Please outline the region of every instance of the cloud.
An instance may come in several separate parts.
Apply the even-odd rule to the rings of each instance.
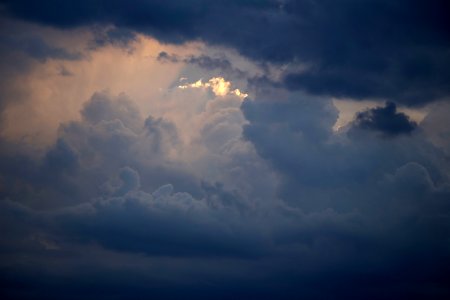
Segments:
[[[384,107],[376,107],[356,114],[355,119],[352,123],[352,127],[359,129],[377,131],[386,136],[394,136],[402,134],[409,134],[417,127],[417,123],[410,120],[406,114],[397,112],[395,103],[391,102],[387,102]]]
[[[245,100],[242,105],[242,110],[249,123],[244,126],[244,137],[254,145],[258,154],[269,162],[281,175],[283,179],[279,191],[279,196],[290,203],[308,211],[322,210],[330,206],[340,210],[366,209],[370,201],[356,201],[353,197],[368,197],[365,191],[372,190],[385,175],[410,162],[417,162],[427,169],[434,181],[447,182],[446,156],[438,149],[428,142],[426,136],[420,133],[413,135],[399,135],[391,139],[381,139],[376,132],[367,131],[360,135],[353,135],[352,130],[335,132],[331,129],[337,119],[337,111],[330,99],[312,98],[303,94],[291,94],[287,96],[277,92],[270,94],[261,94],[257,100]]]
[[[22,104],[28,95],[27,88],[30,81],[37,80],[31,75],[36,68],[44,68],[49,65],[77,63],[82,61],[86,58],[85,53],[78,48],[70,45],[55,42],[57,35],[53,31],[40,28],[42,30],[37,30],[32,25],[24,26],[21,22],[6,20],[0,17],[2,25],[0,29],[0,74],[3,80],[0,86],[1,93],[0,100],[0,121],[4,123],[4,117],[3,113],[6,107],[13,105],[18,105]],[[70,74],[67,69],[59,67],[58,73],[65,76]],[[46,76],[41,73],[41,78]]]
[[[59,75],[62,76],[73,76],[74,74],[72,72],[62,65],[61,65],[59,69]]]
[[[201,79],[191,84],[180,85],[177,87],[181,89],[194,88],[210,88],[216,96],[224,96],[233,94],[242,99],[247,98],[248,94],[242,92],[238,89],[231,90],[231,82],[227,81],[222,77],[214,77],[210,79],[209,78],[208,82],[203,83]]]
[[[32,35],[23,37],[19,37],[11,36],[11,32],[6,33],[1,31],[0,36],[0,40],[4,43],[2,52],[8,51],[18,51],[41,63],[45,63],[48,59],[67,61],[78,61],[86,57],[80,52],[71,50],[56,46],[50,45],[41,37]]]
[[[32,1],[5,1],[6,13],[22,19],[63,28],[102,23],[151,35],[164,42],[180,43],[199,39],[213,45],[220,45],[234,48],[251,59],[277,64],[282,63],[301,63],[309,67],[301,72],[286,72],[284,81],[289,88],[303,90],[309,93],[339,97],[391,99],[407,105],[420,105],[448,96],[449,64],[447,37],[448,19],[444,12],[448,10],[448,4],[441,0],[428,2],[400,0],[396,2],[377,0],[366,1],[364,5],[354,0],[338,3],[334,1],[264,1],[260,2],[222,1],[207,5],[200,0],[190,1],[173,1],[166,3],[151,1],[141,1],[129,9],[124,2],[116,1],[103,10],[102,1],[87,4],[84,0],[65,5],[56,5],[51,1],[42,1],[38,4]],[[235,21],[233,26],[223,26],[232,14]]]
[[[128,167],[122,168],[110,184],[119,188],[82,204],[41,213],[12,201],[1,201],[1,223],[15,229],[0,239],[4,256],[13,251],[36,259],[23,262],[19,273],[3,267],[0,272],[10,286],[2,285],[7,294],[17,294],[16,285],[20,282],[38,294],[47,293],[56,297],[65,291],[72,290],[77,295],[90,295],[92,287],[117,283],[117,292],[135,298],[131,291],[148,292],[149,286],[167,296],[172,288],[177,287],[184,291],[183,295],[172,295],[176,300],[201,290],[230,296],[226,290],[233,288],[233,293],[256,295],[270,299],[276,295],[287,300],[298,291],[299,284],[306,298],[322,297],[332,293],[340,297],[361,296],[374,289],[374,298],[382,298],[387,291],[397,296],[414,295],[444,297],[449,294],[444,282],[449,270],[444,266],[438,270],[434,267],[439,261],[446,260],[445,237],[449,226],[438,216],[449,209],[425,204],[441,192],[441,199],[434,204],[445,203],[450,190],[437,190],[426,170],[417,163],[409,163],[388,175],[383,183],[383,195],[394,193],[398,196],[413,195],[413,199],[401,198],[394,202],[379,206],[380,216],[377,210],[345,213],[330,209],[308,214],[275,206],[270,210],[231,206],[229,202],[237,198],[231,194],[226,197],[208,187],[206,198],[196,199],[187,193],[175,192],[172,184],[163,185],[151,193],[142,191],[139,185],[139,173]],[[81,272],[76,266],[90,265],[91,273]],[[358,283],[351,292],[340,287],[354,282]],[[120,274],[134,277],[134,282],[122,281]],[[28,277],[40,269],[40,279]],[[108,289],[101,292],[97,297],[108,297]],[[38,290],[31,285],[44,279]],[[56,274],[70,280],[55,281]],[[11,262],[16,265],[18,257],[13,254]],[[50,270],[48,265],[59,265],[57,270]],[[417,188],[414,193],[401,194],[410,191],[411,187]],[[314,287],[319,284],[324,286],[319,291]],[[67,282],[77,282],[72,288]],[[400,200],[409,206],[399,205]],[[435,288],[441,290],[436,295]],[[81,279],[87,278],[90,284]]]
[[[10,295],[20,294],[15,287],[20,281],[38,294],[46,292],[59,297],[62,291],[73,290],[76,295],[87,295],[92,291],[81,278],[90,278],[100,288],[119,281],[117,293],[128,294],[132,291],[148,292],[149,285],[160,291],[163,298],[170,294],[171,287],[181,288],[184,297],[205,290],[206,281],[212,294],[231,289],[240,294],[272,298],[276,295],[289,300],[301,285],[306,298],[323,297],[332,294],[341,297],[361,296],[375,289],[374,298],[382,298],[386,291],[399,297],[416,295],[433,296],[437,287],[444,299],[449,293],[444,280],[449,273],[448,267],[435,268],[448,260],[446,241],[450,208],[447,200],[450,194],[445,155],[429,142],[419,129],[415,135],[400,135],[386,140],[375,134],[354,137],[346,131],[332,131],[338,113],[331,100],[274,90],[243,101],[234,95],[218,96],[204,93],[201,89],[174,89],[171,101],[194,100],[189,104],[202,107],[193,115],[181,108],[189,116],[184,128],[166,118],[152,116],[144,118],[126,95],[113,96],[105,92],[97,92],[83,106],[80,120],[62,124],[57,141],[40,160],[34,161],[25,154],[3,150],[0,162],[2,181],[8,189],[3,190],[0,213],[3,227],[14,228],[1,238],[2,256],[14,267],[0,266],[0,273],[10,285],[1,287]],[[40,290],[32,287],[37,281],[30,276],[38,270],[45,279]],[[78,272],[77,265],[89,265],[93,274]],[[186,143],[182,136],[196,130],[192,144]],[[351,292],[340,287],[356,282],[358,286]],[[136,278],[134,282],[122,281],[119,273]],[[20,257],[32,257],[21,266],[19,270]],[[64,282],[55,281],[55,276],[66,278]],[[185,156],[190,150],[199,156]],[[66,282],[77,282],[71,288]],[[319,292],[316,285],[325,286]],[[53,271],[50,266],[61,265]]]
[[[61,231],[65,239],[74,239],[84,241],[95,240],[108,249],[144,253],[148,255],[177,256],[238,256],[257,255],[261,248],[251,244],[259,242],[257,237],[245,236],[239,237],[246,232],[233,229],[235,211],[223,211],[224,206],[217,202],[218,207],[214,209],[203,200],[197,200],[187,193],[174,192],[174,187],[169,184],[160,187],[152,193],[146,193],[139,189],[139,176],[137,172],[129,167],[124,167],[119,174],[120,185],[113,195],[99,198],[92,202],[51,214],[58,226],[53,230]],[[226,225],[219,221],[226,216],[229,220]]]
[[[138,38],[135,32],[132,31],[125,28],[119,28],[115,27],[109,28],[98,27],[94,27],[93,33],[94,33],[93,39],[90,42],[90,46],[91,50],[95,50],[97,48],[104,47],[110,45],[121,48],[126,49],[129,51],[133,51],[133,43],[137,42]]]
[[[440,102],[442,103],[437,103],[431,107],[429,112],[422,122],[421,121],[420,127],[425,131],[428,138],[435,146],[443,150],[448,156],[450,153],[450,125],[449,120],[447,116],[450,110],[450,105],[445,102]]]
[[[242,99],[232,92],[225,95],[217,95],[201,90],[192,90],[174,89],[162,103],[171,105],[169,111],[161,114],[157,117],[150,115],[144,118],[136,104],[125,93],[114,96],[107,92],[95,92],[82,107],[78,120],[61,123],[58,130],[56,142],[51,144],[40,155],[29,143],[17,144],[4,139],[5,148],[0,166],[7,186],[3,192],[4,197],[20,194],[21,202],[31,206],[62,206],[85,201],[95,195],[105,179],[111,173],[127,165],[141,173],[141,184],[147,191],[169,182],[199,198],[204,192],[202,184],[214,186],[216,182],[221,182],[226,190],[241,190],[237,193],[255,193],[255,199],[268,198],[274,185],[273,176],[248,143],[241,140],[241,124],[245,121],[239,108]],[[255,169],[267,173],[267,177],[245,180]],[[13,150],[20,147],[21,151]]]
[[[19,41],[19,46],[26,54],[39,61],[44,63],[48,59],[73,60],[79,60],[83,58],[83,55],[79,53],[74,53],[62,48],[50,46],[40,39],[36,38],[32,38],[24,41]]]
[[[132,97],[144,114],[157,114],[163,92],[179,77],[181,65],[161,64],[152,59],[163,49],[183,55],[187,52],[196,53],[189,47],[180,48],[159,44],[156,40],[141,36],[137,42],[130,44],[135,49],[130,53],[122,48],[110,45],[94,49],[90,49],[90,42],[94,35],[88,28],[62,31],[17,21],[10,21],[1,27],[5,29],[0,33],[9,39],[22,40],[32,37],[41,38],[48,46],[64,49],[71,53],[81,53],[84,59],[76,60],[46,59],[43,63],[31,57],[22,51],[18,51],[7,43],[1,45],[0,73],[4,79],[0,85],[0,103],[2,127],[1,133],[5,138],[17,140],[25,139],[42,150],[55,141],[57,129],[60,123],[76,119],[83,104],[94,92],[108,89],[113,95],[125,91]],[[64,73],[62,66],[68,71]]]
[[[157,60],[161,62],[167,62],[176,63],[180,62],[180,58],[177,56],[173,54],[168,54],[167,52],[163,51],[159,53],[157,57]]]
[[[312,98],[303,94],[284,95],[276,92],[271,94],[261,94],[256,100],[247,99],[242,105],[242,109],[249,122],[244,128],[244,136],[281,176],[281,183],[278,187],[278,196],[291,205],[306,213],[304,217],[320,216],[329,221],[354,213],[358,216],[353,221],[334,224],[330,227],[354,225],[365,232],[348,238],[357,250],[352,258],[356,265],[346,261],[346,267],[355,271],[371,264],[370,254],[372,250],[384,248],[379,243],[396,244],[409,247],[403,250],[406,260],[395,258],[399,253],[392,251],[383,252],[383,260],[378,271],[385,274],[396,274],[406,279],[409,275],[397,268],[405,263],[417,271],[430,274],[434,282],[441,282],[449,270],[429,271],[426,266],[414,264],[414,257],[424,255],[422,259],[428,261],[431,248],[438,252],[443,261],[447,261],[446,247],[438,246],[439,240],[433,229],[444,225],[446,233],[449,228],[445,225],[449,212],[447,197],[449,192],[448,167],[446,155],[427,141],[427,137],[419,131],[414,135],[400,135],[391,139],[382,139],[376,134],[365,134],[354,138],[349,131],[333,132],[331,128],[337,117],[329,99]],[[313,236],[325,234],[321,250],[329,242],[336,248],[341,249],[339,240],[350,233],[347,226],[344,234],[340,229],[327,236],[328,227],[320,227],[320,234],[314,230]],[[283,237],[287,239],[307,239],[308,231]],[[410,285],[405,291],[396,290],[401,294],[418,295]],[[367,286],[361,282],[363,287],[352,292],[366,294]],[[340,275],[350,278],[358,277],[351,271],[345,275],[339,270]],[[325,215],[326,210],[331,210],[336,216]],[[382,289],[393,290],[382,284]],[[423,283],[423,279],[411,279]],[[447,216],[440,220],[441,213]],[[348,254],[339,257],[345,260],[347,256]],[[330,275],[331,281],[337,274]],[[366,257],[359,260],[359,254]],[[412,258],[411,264],[405,262]],[[435,263],[427,261],[428,266]],[[378,294],[375,298],[384,298]],[[415,220],[410,223],[406,220]],[[347,298],[339,293],[340,297]]]
[[[177,131],[171,123],[160,118],[143,118],[135,105],[124,95],[114,97],[106,93],[95,93],[84,106],[81,112],[81,120],[64,123],[59,128],[57,141],[46,150],[43,158],[24,153],[19,156],[13,148],[21,146],[11,146],[7,141],[3,142],[9,146],[2,156],[2,167],[3,181],[11,183],[4,189],[4,196],[20,195],[21,201],[32,206],[63,206],[68,204],[84,202],[95,194],[107,174],[127,165],[140,170],[145,177],[143,184],[147,187],[155,187],[169,181],[190,191],[198,189],[196,179],[186,174],[184,163],[177,161],[173,163],[170,155],[174,155],[179,147]]]
[[[188,64],[195,65],[203,69],[211,71],[216,70],[220,70],[221,73],[238,78],[248,77],[246,72],[234,67],[230,61],[230,60],[225,57],[216,58],[205,55],[204,54],[196,56],[192,55],[184,57],[180,57],[174,54],[170,54],[164,51],[163,51],[158,54],[157,59],[159,62],[166,63],[168,62],[173,63],[183,63]]]
[[[55,75],[62,62],[47,58],[41,62],[23,53],[24,64],[33,63],[17,71],[21,76],[2,84],[2,92],[13,81],[29,102],[15,105],[5,101],[4,116],[8,117],[10,129],[27,126],[41,133],[43,127],[29,121],[38,110],[43,120],[54,119],[56,137],[39,148],[35,143],[36,134],[2,135],[8,127],[1,123],[0,148],[0,226],[6,229],[0,237],[0,290],[10,299],[48,298],[128,298],[183,299],[187,298],[324,299],[448,298],[449,258],[450,179],[447,106],[445,100],[426,107],[430,111],[423,121],[414,123],[403,110],[406,105],[422,105],[446,95],[446,42],[441,11],[416,1],[364,1],[364,5],[356,1],[218,1],[207,5],[201,1],[140,1],[124,7],[122,1],[57,3],[52,1],[30,2],[5,2],[3,14],[60,28],[78,28],[79,32],[54,30],[75,40],[44,39],[48,47],[74,51],[86,46],[90,60],[63,60],[74,76]],[[393,98],[392,102],[359,112],[350,124],[334,131],[340,113],[329,96],[365,98]],[[153,35],[165,43],[198,42],[183,49],[148,40],[142,33]],[[26,23],[21,31],[36,30],[42,35],[50,29]],[[236,66],[257,75],[239,77]],[[47,102],[42,106],[40,90],[26,87],[40,86]]]

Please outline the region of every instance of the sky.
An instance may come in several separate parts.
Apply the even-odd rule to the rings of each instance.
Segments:
[[[450,6],[447,0],[127,0],[40,0],[0,0],[0,273],[1,299],[450,299]]]

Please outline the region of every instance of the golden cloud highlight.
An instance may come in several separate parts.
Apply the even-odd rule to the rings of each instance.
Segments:
[[[242,92],[238,89],[231,90],[231,82],[226,80],[222,77],[214,77],[205,82],[201,79],[193,83],[184,85],[180,85],[177,87],[181,89],[196,88],[211,89],[213,93],[217,96],[235,95],[242,99],[248,97],[248,94]]]

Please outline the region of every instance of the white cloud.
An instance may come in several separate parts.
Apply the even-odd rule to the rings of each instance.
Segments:
[[[196,88],[211,89],[213,93],[217,96],[235,95],[242,99],[248,97],[248,94],[242,92],[238,89],[231,90],[231,82],[226,80],[222,77],[214,77],[205,82],[200,79],[194,83],[182,85],[177,86],[181,89]]]

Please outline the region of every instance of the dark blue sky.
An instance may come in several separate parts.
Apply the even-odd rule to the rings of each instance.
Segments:
[[[0,291],[5,299],[450,299],[450,60],[449,3],[442,0],[346,0],[118,1],[34,1],[0,1],[0,149]]]

